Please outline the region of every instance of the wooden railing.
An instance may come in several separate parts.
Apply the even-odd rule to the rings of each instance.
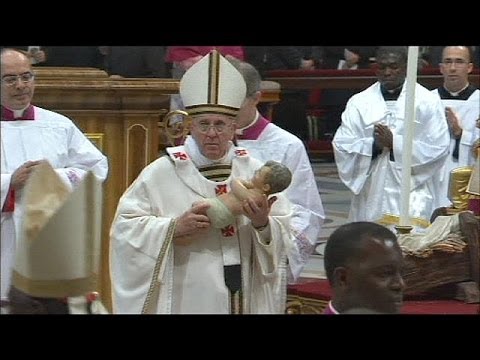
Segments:
[[[280,83],[282,90],[297,90],[328,89],[357,89],[362,90],[373,84],[377,79],[374,69],[342,70],[330,70],[325,69],[321,70],[278,70],[266,72],[265,79]],[[443,82],[443,78],[438,69],[428,68],[421,71],[417,78],[418,82],[429,89],[433,89],[440,86]],[[470,82],[479,88],[479,69],[475,69],[469,76]]]

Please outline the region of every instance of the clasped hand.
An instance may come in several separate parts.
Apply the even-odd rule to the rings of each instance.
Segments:
[[[451,128],[455,138],[459,138],[460,137],[462,133],[462,129],[460,125],[460,121],[457,114],[455,112],[452,108],[446,106],[445,111],[446,117],[450,128]]]
[[[374,129],[374,138],[375,140],[381,148],[385,148],[386,147],[390,149],[393,147],[393,135],[391,131],[387,126],[380,124],[375,124]]]

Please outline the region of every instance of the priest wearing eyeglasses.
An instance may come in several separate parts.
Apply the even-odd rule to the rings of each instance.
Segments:
[[[450,135],[450,152],[439,176],[435,178],[439,185],[439,194],[437,207],[450,206],[452,202],[449,198],[450,175],[453,169],[468,166],[472,166],[475,162],[475,155],[474,146],[475,142],[480,136],[480,129],[476,127],[476,121],[480,116],[480,90],[469,82],[469,75],[473,70],[474,66],[473,62],[472,49],[467,46],[447,46],[443,49],[440,70],[444,78],[442,86],[431,91],[440,97],[444,107]]]
[[[92,144],[70,119],[60,114],[35,106],[31,104],[35,86],[35,78],[28,54],[19,50],[2,48],[1,53],[1,226],[1,297],[2,313],[8,312],[8,291],[10,286],[13,258],[16,247],[16,237],[19,232],[19,225],[22,218],[22,211],[20,203],[24,186],[33,170],[41,163],[49,162],[67,186],[72,190],[89,170],[102,181],[106,178],[108,170],[107,158]]]

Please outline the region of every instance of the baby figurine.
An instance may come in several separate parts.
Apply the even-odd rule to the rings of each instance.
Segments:
[[[264,195],[268,196],[285,190],[291,184],[292,175],[289,169],[283,164],[273,161],[268,161],[256,171],[251,180],[234,179],[231,184],[231,191],[213,198],[209,198],[204,200],[210,204],[210,208],[206,211],[213,227],[221,229],[231,224],[235,221],[235,216],[243,214],[243,205],[246,200],[250,198],[257,202],[261,200]]]

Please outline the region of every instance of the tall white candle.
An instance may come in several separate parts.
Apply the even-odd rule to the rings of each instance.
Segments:
[[[415,87],[417,80],[418,50],[418,46],[410,46],[408,49],[408,61],[407,66],[406,89],[405,114],[404,125],[404,131],[402,155],[402,169],[401,190],[400,221],[399,225],[404,226],[410,225],[409,206],[409,201],[411,189],[411,175],[412,141],[414,128],[415,110]]]

